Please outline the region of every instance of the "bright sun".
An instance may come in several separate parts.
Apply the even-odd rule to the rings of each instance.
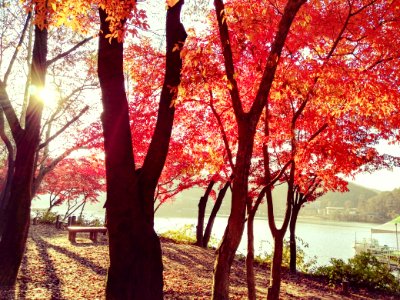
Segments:
[[[53,107],[57,104],[58,94],[57,96],[57,91],[51,88],[43,87],[45,88],[39,88],[35,87],[37,86],[31,85],[29,90],[32,95],[36,94],[46,107]]]

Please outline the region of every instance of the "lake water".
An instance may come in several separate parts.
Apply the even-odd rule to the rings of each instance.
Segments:
[[[364,239],[371,239],[371,227],[375,227],[377,224],[346,222],[340,222],[317,220],[299,219],[296,229],[297,236],[309,245],[304,250],[308,258],[316,257],[318,265],[328,264],[331,258],[338,258],[346,260],[354,256],[355,252],[354,245],[356,239],[360,242]],[[273,240],[266,220],[257,219],[254,223],[254,245],[256,253],[271,253]],[[177,229],[181,228],[184,224],[194,224],[194,229],[197,220],[193,218],[155,218],[155,228],[157,232],[162,232],[172,228]],[[396,247],[395,234],[374,234],[372,238],[377,239],[381,245],[387,245],[390,247]],[[227,222],[227,218],[217,218],[214,224],[213,235],[218,239],[222,238]],[[247,238],[245,233],[237,252],[242,254],[246,253],[247,245]],[[288,232],[286,238],[290,237]]]
[[[378,224],[349,222],[341,222],[299,218],[296,228],[296,235],[309,245],[304,250],[308,258],[316,257],[318,265],[328,264],[331,258],[338,258],[346,260],[354,256],[355,253],[354,248],[355,239],[360,242],[364,239],[370,240],[372,238],[377,239],[380,245],[387,245],[394,248],[396,247],[396,239],[395,234],[373,234],[371,237],[371,228]],[[254,223],[254,245],[256,253],[271,253],[272,247],[272,237],[266,220],[256,219]],[[155,217],[155,229],[159,234],[171,229],[176,230],[188,224],[192,224],[195,231],[197,218],[173,218]],[[227,217],[220,217],[215,220],[212,234],[217,240],[222,238],[227,222]],[[85,211],[85,215],[89,218],[97,218],[104,219],[104,210],[100,204],[95,209],[88,207]],[[247,245],[246,229],[238,250],[239,254],[246,254]],[[64,213],[65,209],[56,207],[54,211],[59,211],[59,213]],[[32,208],[33,210],[42,208],[34,202]],[[289,238],[288,232],[285,238]],[[47,205],[42,202],[41,205]]]

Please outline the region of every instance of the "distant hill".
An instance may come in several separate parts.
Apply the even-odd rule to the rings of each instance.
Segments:
[[[358,208],[370,198],[379,195],[378,191],[370,189],[351,183],[349,183],[349,192],[346,193],[330,192],[323,196],[314,203],[310,203],[306,207],[317,209],[322,209],[330,206]],[[156,213],[156,216],[161,217],[197,217],[199,199],[204,194],[204,189],[198,188],[193,188],[179,194],[174,201],[163,204]],[[285,208],[286,190],[285,186],[278,186],[273,190],[274,200],[274,207],[278,215],[283,213]],[[219,215],[229,215],[230,211],[230,207],[231,195],[229,190],[220,209]],[[261,204],[258,214],[260,216],[266,216],[266,206]],[[210,213],[214,201],[210,199],[207,205],[206,213]]]
[[[349,183],[348,186],[349,192],[343,193],[329,192],[316,201],[316,205],[317,205],[321,208],[336,206],[341,207],[358,208],[361,202],[365,202],[370,198],[376,196],[381,192],[371,189],[369,189],[353,183]]]

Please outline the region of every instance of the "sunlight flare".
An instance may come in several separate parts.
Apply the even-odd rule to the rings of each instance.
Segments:
[[[43,87],[38,87],[32,84],[29,88],[30,94],[33,95],[37,96],[40,101],[47,107],[53,107],[56,105],[58,96],[56,90],[51,88]]]

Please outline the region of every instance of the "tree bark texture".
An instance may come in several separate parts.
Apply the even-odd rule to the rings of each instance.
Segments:
[[[16,153],[14,171],[12,178],[7,209],[8,220],[4,228],[0,243],[0,286],[11,286],[15,285],[19,267],[23,256],[29,228],[30,218],[31,193],[36,149],[39,143],[41,118],[43,108],[43,104],[36,93],[32,93],[30,97],[25,119],[25,129],[21,128],[10,103],[6,102],[2,99],[1,104],[11,128],[16,147]],[[32,57],[32,84],[37,91],[44,87],[46,71],[47,41],[47,29],[42,30],[35,26],[35,38]]]
[[[289,227],[290,235],[290,272],[294,274],[297,272],[297,268],[296,261],[297,255],[296,234],[295,232],[298,215],[301,207],[301,205],[297,204],[293,205],[292,214],[290,221]]]
[[[14,147],[5,132],[4,125],[4,113],[1,108],[0,115],[0,136],[6,147],[8,152],[7,159],[7,172],[4,181],[2,189],[0,193],[0,236],[1,238],[4,228],[4,227],[7,222],[8,217],[7,210],[9,202],[11,185],[12,179],[14,172]],[[0,93],[7,93],[3,89]]]
[[[267,298],[269,300],[279,300],[279,296],[281,283],[281,270],[283,250],[283,242],[284,234],[277,234],[274,238],[274,243],[273,258],[270,279],[270,285],[268,289],[268,293]]]
[[[180,49],[172,51],[176,44],[183,45],[186,35],[180,20],[180,12],[183,0],[167,11],[167,50],[165,79],[161,95],[157,121],[155,130],[143,167],[135,171],[135,166],[129,120],[128,104],[124,87],[123,62],[123,43],[119,43],[115,40],[110,41],[104,37],[109,33],[106,11],[100,10],[101,32],[99,43],[98,71],[102,93],[103,110],[102,119],[104,135],[106,166],[107,196],[106,206],[107,224],[109,235],[110,266],[108,272],[106,295],[107,299],[163,299],[162,257],[160,241],[153,228],[154,218],[153,208],[154,192],[167,155],[174,114],[174,108],[172,104],[177,92],[177,87],[180,82],[180,72],[182,64],[180,56]]]
[[[216,262],[214,268],[213,299],[229,299],[230,272],[232,263],[243,233],[245,220],[246,203],[248,191],[248,179],[251,159],[252,155],[255,127],[251,128],[246,122],[245,125],[239,125],[239,143],[233,183],[232,188],[232,201],[231,210],[226,229],[222,240],[217,252]]]
[[[204,194],[200,199],[198,206],[198,220],[196,228],[196,245],[203,247],[203,238],[204,222],[206,206],[208,201],[209,195],[210,194],[215,183],[215,181],[211,180],[208,185],[206,190]]]
[[[219,192],[208,220],[206,228],[204,232],[203,241],[203,247],[207,249],[209,241],[210,239],[212,230],[215,219],[220,208],[223,200],[225,196],[227,190],[230,186],[231,182],[229,180]]]
[[[106,294],[107,299],[162,299],[162,265],[160,265],[161,254],[157,246],[155,234],[144,215],[144,205],[140,200],[137,184],[129,119],[128,104],[124,88],[123,65],[123,44],[114,39],[110,42],[104,37],[109,31],[106,20],[107,14],[100,9],[101,33],[99,40],[98,72],[102,93],[103,111],[102,118],[104,137],[107,190],[107,198],[105,206],[107,211],[107,224],[109,235],[109,247],[110,265],[108,271]]]
[[[143,191],[142,196],[147,199],[146,204],[146,214],[151,217],[154,223],[154,195],[158,181],[165,163],[168,152],[170,138],[171,136],[175,110],[175,100],[177,97],[178,89],[181,79],[182,60],[180,56],[181,50],[187,37],[187,34],[180,20],[180,15],[181,9],[185,0],[179,0],[173,7],[169,7],[167,11],[166,24],[166,68],[160,100],[156,125],[154,133],[145,159],[143,165],[140,178],[140,184]]]
[[[247,245],[246,268],[246,275],[248,291],[248,300],[256,300],[256,288],[255,284],[254,265],[254,221],[256,210],[249,210],[247,222],[247,234],[248,238]]]

